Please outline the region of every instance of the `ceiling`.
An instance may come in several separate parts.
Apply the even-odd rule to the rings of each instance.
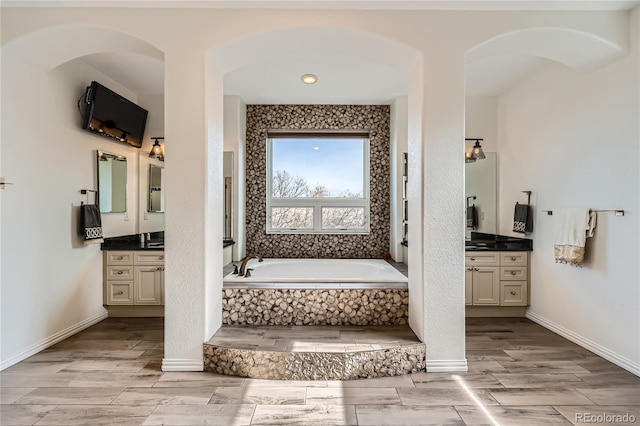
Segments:
[[[291,31],[276,31],[229,43],[216,49],[216,60],[225,74],[224,90],[226,95],[238,95],[248,104],[387,104],[396,97],[407,93],[408,72],[419,55],[406,46],[388,39],[335,29],[299,28]],[[465,71],[467,95],[498,96],[515,84],[524,80],[550,60],[535,56],[522,54],[520,49],[505,50],[511,54],[500,56],[499,50],[507,48],[509,43],[518,46],[526,45],[527,37],[540,41],[542,36],[524,31],[517,36],[522,40],[498,40],[479,49],[477,56],[469,55]],[[363,8],[408,8],[410,4],[417,9],[439,8],[485,10],[497,9],[510,10],[532,8],[540,10],[603,9],[625,9],[639,4],[640,0],[624,1],[552,1],[540,0],[532,1],[502,0],[498,1],[426,0],[421,1],[305,0],[265,1],[236,0],[233,7],[249,7],[258,3],[268,8],[281,3],[298,8],[323,5],[327,8],[337,8],[349,4]],[[83,57],[87,63],[138,95],[164,94],[164,63],[160,60],[132,53],[111,53],[95,54]],[[209,0],[191,0],[181,5],[220,7],[230,2]],[[602,53],[589,46],[587,51],[574,53],[576,57],[591,60]],[[302,84],[300,76],[307,73],[318,75],[318,82],[314,85]],[[133,0],[127,3],[143,3],[147,5],[169,5],[171,1]],[[23,4],[33,4],[39,1],[49,4],[65,3],[57,0],[21,0]],[[576,46],[572,40],[566,43],[549,43],[544,46]],[[72,3],[84,2],[91,6],[98,2],[87,0],[67,0]],[[279,46],[280,55],[274,55],[269,46]],[[123,1],[109,0],[112,6]]]
[[[247,66],[226,73],[224,86],[226,95],[239,95],[247,104],[389,104],[395,97],[407,94],[406,76],[398,70],[362,57],[326,53],[320,54],[296,56],[260,63],[259,67]],[[466,65],[466,94],[477,96],[498,96],[513,85],[524,80],[549,60],[531,56],[516,55],[483,58]],[[141,55],[111,52],[89,55],[82,58],[85,62],[138,95],[164,94],[164,64],[160,60]],[[300,77],[308,72],[318,75],[318,82],[312,86],[302,83]]]
[[[639,0],[3,0],[3,7],[115,7],[184,8],[241,8],[280,9],[284,8],[295,9],[355,9],[378,10],[555,10],[624,10],[631,9],[639,4]]]

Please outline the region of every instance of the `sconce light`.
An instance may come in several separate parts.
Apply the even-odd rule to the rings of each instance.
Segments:
[[[465,138],[465,141],[475,141],[475,144],[470,152],[465,152],[465,163],[471,163],[477,160],[485,159],[486,157],[484,153],[480,144],[480,141],[483,141],[483,139],[475,138]]]
[[[159,142],[160,139],[164,140],[164,137],[152,137],[150,138],[154,139],[154,143],[151,149],[149,156],[150,158],[154,158],[160,160],[160,161],[164,161],[164,155],[162,151],[162,149]]]

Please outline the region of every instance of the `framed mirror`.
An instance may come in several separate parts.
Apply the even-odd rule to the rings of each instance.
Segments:
[[[476,205],[478,223],[475,229],[467,229],[467,231],[474,231],[493,234],[497,233],[497,153],[493,152],[485,152],[486,158],[470,163],[465,163],[465,196],[469,205]]]
[[[233,238],[233,182],[233,159],[234,153],[230,151],[225,151],[223,154],[223,165],[224,187],[224,229],[223,233],[225,241]]]
[[[164,212],[164,167],[159,166],[154,164],[150,164],[149,169],[149,182],[148,193],[149,195],[147,212]]]
[[[98,185],[98,202],[101,213],[123,213],[127,211],[127,158],[122,156],[98,150],[97,155]]]

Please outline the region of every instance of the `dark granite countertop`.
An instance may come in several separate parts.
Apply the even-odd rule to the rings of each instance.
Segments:
[[[155,232],[150,234],[150,240],[145,239],[144,243],[141,242],[140,234],[122,236],[107,238],[106,237],[101,245],[101,250],[146,250],[164,250],[164,232]]]
[[[150,240],[145,239],[144,243],[141,242],[140,234],[121,236],[108,238],[104,238],[104,241],[101,245],[101,251],[112,250],[124,251],[129,250],[164,250],[164,232],[155,232],[150,234]],[[235,244],[234,240],[223,240],[223,247],[226,247]]]
[[[522,238],[492,234],[481,233],[477,232],[471,232],[471,239],[465,241],[465,251],[533,251],[532,239]]]

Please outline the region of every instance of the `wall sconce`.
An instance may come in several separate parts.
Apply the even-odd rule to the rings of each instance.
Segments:
[[[154,143],[149,154],[149,157],[157,159],[161,161],[164,161],[164,155],[161,147],[159,141],[160,139],[164,140],[164,137],[152,137],[150,138],[154,139]]]
[[[470,152],[465,152],[465,163],[471,163],[477,160],[485,159],[486,157],[484,153],[480,144],[480,141],[483,141],[483,139],[475,138],[465,138],[465,141],[475,141],[475,144]]]

